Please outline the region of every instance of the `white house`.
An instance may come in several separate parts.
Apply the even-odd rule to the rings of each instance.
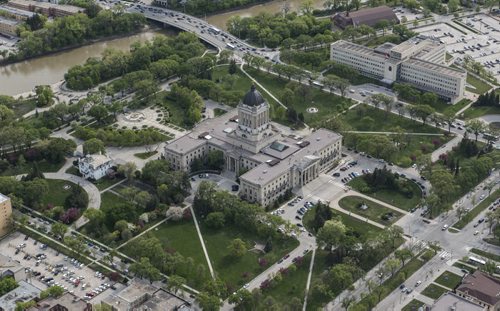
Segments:
[[[78,166],[80,174],[86,179],[90,178],[96,180],[100,179],[107,174],[108,170],[112,167],[113,163],[112,159],[106,155],[96,154],[91,155],[87,155],[79,159]]]

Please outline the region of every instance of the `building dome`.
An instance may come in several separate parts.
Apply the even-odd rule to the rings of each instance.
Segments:
[[[244,97],[242,101],[242,104],[249,106],[258,106],[264,103],[265,101],[263,97],[260,93],[255,87],[256,86],[252,85],[250,90]]]

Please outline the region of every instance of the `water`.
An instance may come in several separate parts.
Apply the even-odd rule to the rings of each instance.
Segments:
[[[9,95],[15,95],[32,90],[36,85],[49,84],[53,84],[63,79],[65,74],[70,67],[78,64],[82,64],[90,57],[98,57],[106,48],[112,48],[124,51],[128,50],[131,44],[137,41],[144,42],[152,38],[157,34],[169,34],[165,32],[148,31],[142,33],[126,37],[95,43],[74,49],[40,57],[0,67],[0,94]]]

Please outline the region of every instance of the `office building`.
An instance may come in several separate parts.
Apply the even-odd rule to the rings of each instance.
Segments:
[[[189,171],[191,163],[196,159],[201,159],[213,150],[223,151],[225,163],[225,170],[237,174],[244,172],[240,177],[240,196],[248,201],[258,203],[265,206],[274,202],[288,190],[302,186],[315,179],[319,174],[332,168],[341,155],[341,135],[325,129],[318,129],[309,136],[304,138],[293,135],[283,135],[279,129],[270,120],[270,106],[254,86],[250,90],[241,101],[237,108],[219,117],[203,121],[188,134],[167,144],[164,151],[164,155],[174,169]]]
[[[411,84],[420,90],[433,92],[451,103],[459,102],[464,96],[467,75],[465,71],[448,67],[444,65],[446,49],[446,45],[436,40],[421,36],[417,36],[397,45],[390,43],[385,43],[374,49],[342,40],[335,42],[331,44],[331,60],[355,68],[363,75],[380,80],[388,85],[397,82],[402,82]]]

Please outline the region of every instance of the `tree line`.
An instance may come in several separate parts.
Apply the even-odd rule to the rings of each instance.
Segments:
[[[19,29],[19,33],[21,40],[18,44],[16,53],[10,53],[7,58],[8,61],[16,61],[73,46],[80,45],[91,40],[113,35],[119,35],[141,30],[145,24],[145,19],[143,15],[134,13],[125,13],[121,11],[102,10],[93,18],[81,13],[55,19],[49,23],[42,23],[36,28],[27,24]]]

